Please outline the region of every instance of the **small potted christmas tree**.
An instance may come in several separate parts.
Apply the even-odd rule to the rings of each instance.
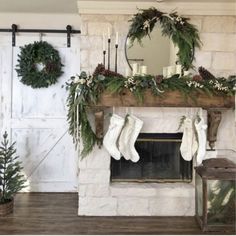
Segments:
[[[3,216],[13,212],[14,201],[14,197],[15,193],[16,193],[25,187],[25,183],[26,181],[24,177],[21,173],[22,168],[21,166],[21,162],[20,162],[16,160],[20,157],[16,156],[15,142],[11,145],[9,144],[8,135],[6,131],[3,136],[3,141],[1,142],[0,149],[0,216]]]

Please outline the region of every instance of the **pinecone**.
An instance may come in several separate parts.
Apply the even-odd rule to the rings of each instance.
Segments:
[[[113,71],[108,70],[104,70],[101,74],[105,76],[112,77],[122,77],[124,76],[120,74]]]
[[[199,73],[201,77],[205,80],[214,80],[217,78],[212,74],[208,71],[208,70],[203,67],[199,67],[198,70]]]
[[[93,74],[93,76],[96,76],[100,74],[101,75],[108,76],[113,77],[111,76],[116,77],[122,77],[124,76],[120,74],[113,71],[112,71],[105,69],[104,65],[102,64],[98,64],[98,65],[95,70]]]
[[[203,80],[202,76],[200,75],[194,75],[192,79],[194,81],[199,82]]]
[[[51,73],[55,71],[57,67],[56,68],[56,64],[52,63],[48,63],[47,62],[46,67],[45,69],[47,73]]]
[[[93,72],[93,76],[96,76],[103,73],[105,70],[105,68],[103,64],[98,64],[98,65],[95,69],[94,74]]]
[[[163,78],[163,76],[161,75],[157,75],[156,77],[155,75],[155,80],[157,84],[160,84],[162,82]]]

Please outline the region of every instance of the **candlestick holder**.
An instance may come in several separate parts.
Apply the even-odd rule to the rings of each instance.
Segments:
[[[108,70],[110,70],[110,48],[111,40],[112,39],[108,38]]]
[[[105,68],[105,60],[106,50],[103,50],[103,64]]]
[[[117,56],[118,48],[118,44],[115,44],[115,71],[117,74]]]

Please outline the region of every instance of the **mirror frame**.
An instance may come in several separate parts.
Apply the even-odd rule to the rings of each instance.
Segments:
[[[125,40],[124,50],[125,52],[125,57],[128,65],[132,72],[133,69],[128,59],[127,48],[127,42],[129,37],[128,33]]]
[[[131,67],[128,61],[127,50],[126,46],[127,44],[127,39],[130,38],[131,42],[131,46],[136,39],[141,45],[142,38],[147,37],[151,38],[150,34],[158,22],[161,29],[162,35],[168,37],[172,40],[173,44],[178,47],[178,51],[177,55],[179,60],[178,61],[184,70],[187,70],[194,67],[192,64],[195,54],[195,48],[200,48],[202,43],[201,43],[198,29],[188,21],[191,19],[180,16],[175,12],[168,14],[160,11],[153,7],[152,8],[141,10],[136,14],[133,17],[130,21],[131,23],[126,39],[125,48],[125,54],[129,67]]]

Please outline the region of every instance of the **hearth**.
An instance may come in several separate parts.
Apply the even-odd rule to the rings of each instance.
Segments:
[[[189,162],[184,160],[181,155],[180,150],[181,141],[182,137],[182,133],[161,133],[154,134],[148,133],[141,133],[138,138],[135,145],[136,149],[140,156],[140,160],[136,163],[129,161],[125,160],[123,157],[119,160],[111,159],[111,181],[114,182],[191,182],[192,178],[192,161]]]

